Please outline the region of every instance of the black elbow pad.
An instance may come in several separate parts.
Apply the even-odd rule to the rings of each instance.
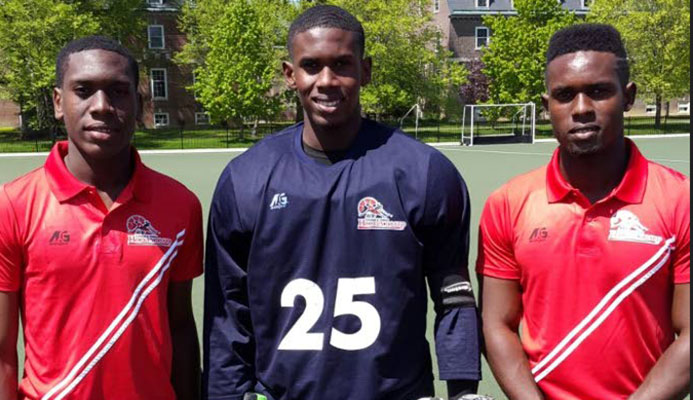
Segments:
[[[471,282],[470,282],[459,275],[449,275],[443,279],[443,284],[440,290],[441,294],[442,304],[446,309],[461,307],[475,307],[476,303]]]

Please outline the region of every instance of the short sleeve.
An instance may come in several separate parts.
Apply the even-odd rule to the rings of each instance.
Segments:
[[[487,201],[481,215],[479,231],[478,254],[476,266],[477,272],[483,275],[502,279],[519,280],[521,276],[520,268],[515,259],[513,245],[512,227],[506,191],[504,187],[491,194]]]
[[[189,219],[186,228],[186,232],[184,242],[180,251],[177,257],[177,265],[172,271],[171,280],[180,282],[190,280],[202,274],[203,250],[202,213],[200,202],[195,196],[191,194],[192,199],[190,202]]]
[[[690,283],[690,180],[686,179],[685,189],[678,198],[679,200],[675,215],[675,226],[677,227],[675,247],[673,258],[673,266],[674,284],[681,284]]]
[[[23,254],[18,224],[15,212],[12,204],[4,186],[0,186],[0,291],[6,291],[10,292],[19,290],[21,281],[21,273],[23,262]]]

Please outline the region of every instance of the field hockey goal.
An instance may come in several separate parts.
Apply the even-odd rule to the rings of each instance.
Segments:
[[[536,109],[535,104],[530,102],[522,104],[490,104],[464,105],[461,132],[461,144],[470,146],[478,144],[523,143],[534,143],[536,124]]]

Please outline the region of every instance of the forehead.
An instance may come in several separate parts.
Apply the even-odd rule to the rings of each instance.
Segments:
[[[316,27],[295,35],[292,45],[293,55],[295,59],[306,57],[314,57],[354,55],[358,55],[357,44],[357,33],[337,28],[330,28]]]
[[[609,52],[591,51],[577,51],[579,52],[565,54],[557,57],[548,64],[546,77],[548,87],[578,85],[589,84],[599,82],[619,82],[618,67],[618,60],[615,54]]]
[[[64,74],[64,81],[68,82],[77,81],[104,81],[102,80],[129,82],[134,82],[131,70],[126,57],[115,52],[99,49],[91,49],[70,54],[66,62]]]

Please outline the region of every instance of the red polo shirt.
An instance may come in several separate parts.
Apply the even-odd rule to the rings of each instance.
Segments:
[[[593,204],[561,176],[557,149],[549,165],[515,178],[491,194],[482,213],[477,271],[486,276],[520,281],[522,289],[523,314],[521,325],[521,340],[538,384],[548,399],[624,399],[634,392],[674,338],[671,313],[674,284],[689,282],[690,228],[690,180],[680,173],[645,159],[632,141],[628,141],[630,161],[621,183],[605,198]]]
[[[26,352],[25,373],[19,387],[20,399],[176,399],[170,382],[172,353],[167,310],[167,291],[169,282],[189,280],[202,273],[202,246],[201,207],[195,195],[179,183],[144,166],[135,150],[135,168],[132,179],[108,211],[94,188],[78,181],[65,167],[64,158],[67,153],[67,142],[60,142],[53,148],[44,166],[0,187],[0,291],[19,291]]]

